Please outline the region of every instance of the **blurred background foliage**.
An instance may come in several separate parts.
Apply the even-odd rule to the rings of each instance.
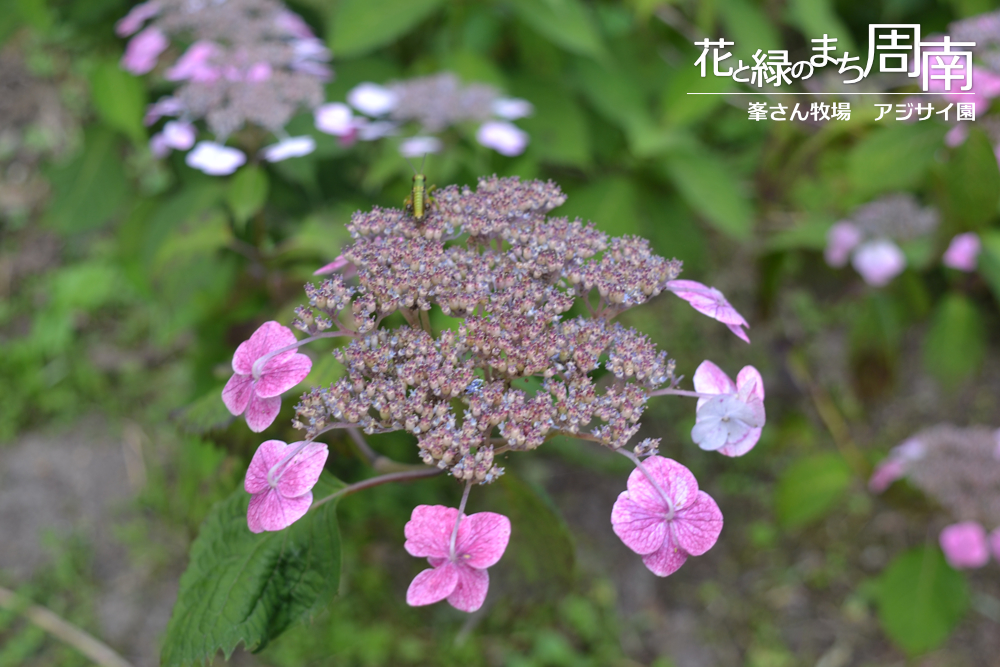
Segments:
[[[333,48],[336,77],[327,87],[327,100],[340,101],[354,85],[449,71],[533,102],[535,114],[518,123],[531,135],[525,154],[508,159],[474,143],[474,127],[453,127],[444,152],[426,161],[430,184],[469,183],[489,173],[556,180],[570,197],[557,214],[592,220],[607,233],[648,236],[659,254],[684,260],[685,277],[721,288],[751,323],[751,347],[668,296],[624,316],[678,360],[678,372],[689,377],[705,356],[730,369],[753,363],[765,376],[769,422],[759,446],[744,459],[722,460],[691,445],[692,405],[653,401],[640,437],[663,437],[662,452],[687,464],[724,510],[727,526],[716,549],[666,580],[656,582],[608,531],[609,508],[629,469],[578,442],[552,442],[528,460],[511,460],[513,481],[472,501],[524,516],[483,614],[466,617],[448,608],[410,609],[401,595],[419,565],[402,552],[402,527],[414,504],[456,501],[447,479],[373,490],[340,504],[344,549],[341,594],[328,611],[292,629],[258,655],[234,657],[241,664],[291,665],[478,664],[511,665],[901,665],[912,655],[929,665],[984,665],[1000,651],[1000,583],[995,564],[969,576],[948,568],[935,542],[946,516],[904,483],[875,499],[864,488],[873,463],[912,432],[939,421],[999,426],[1000,173],[987,138],[976,130],[960,148],[944,147],[945,124],[878,122],[871,99],[853,98],[851,120],[813,124],[748,121],[744,98],[686,94],[731,90],[725,80],[698,77],[696,38],[726,34],[744,59],[759,47],[808,56],[810,39],[828,33],[863,51],[869,22],[921,23],[925,33],[946,31],[949,22],[995,8],[991,0],[757,0],[590,2],[579,0],[304,0],[289,3]],[[393,140],[347,146],[314,131],[308,114],[292,122],[292,133],[312,133],[319,147],[312,155],[279,163],[247,165],[231,177],[213,178],[186,167],[179,153],[161,162],[150,156],[144,108],[167,91],[161,80],[128,76],[117,66],[124,47],[112,26],[131,6],[126,0],[7,0],[0,19],[0,441],[13,448],[29,430],[69,428],[85,415],[102,414],[116,431],[136,422],[148,436],[138,519],[117,534],[137,564],[170,560],[151,546],[171,534],[176,564],[211,506],[240,483],[250,455],[261,439],[228,415],[219,397],[235,346],[267,319],[288,323],[313,270],[335,258],[348,237],[343,225],[354,210],[402,205],[412,175]],[[830,269],[821,258],[829,226],[881,194],[908,191],[943,214],[936,234],[905,249],[910,267],[886,288],[867,287],[851,269]],[[85,545],[54,543],[52,564],[23,582],[0,572],[1,581],[99,635]],[[0,616],[0,664],[83,664],[82,659],[7,612]],[[985,242],[979,273],[959,274],[937,263],[952,234],[977,230]],[[347,443],[333,438],[330,468],[346,481],[365,475]],[[372,444],[402,460],[417,460],[406,437],[383,436]],[[294,440],[290,400],[267,436]],[[336,363],[317,361],[310,384],[336,379]]]

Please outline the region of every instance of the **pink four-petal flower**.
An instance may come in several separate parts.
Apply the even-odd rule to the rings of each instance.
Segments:
[[[699,489],[696,479],[686,467],[669,458],[653,456],[643,462],[646,473],[638,468],[630,474],[627,484],[628,490],[621,493],[613,506],[611,520],[614,531],[631,550],[643,556],[643,562],[656,576],[667,576],[679,569],[689,556],[699,556],[708,551],[717,541],[723,525],[723,516],[718,506],[710,496]]]
[[[443,506],[420,505],[415,508],[404,529],[406,540],[404,547],[414,557],[427,557],[432,567],[421,572],[414,578],[407,592],[407,603],[412,606],[421,606],[435,603],[444,599],[455,608],[467,612],[474,612],[482,606],[488,592],[489,576],[486,570],[501,558],[509,541],[511,526],[506,516],[490,512],[483,512],[468,516],[462,515],[453,548],[450,540],[459,514],[457,509]]]
[[[232,366],[235,372],[226,385],[222,393],[223,402],[233,415],[246,414],[246,421],[251,430],[258,433],[271,425],[280,410],[280,395],[303,380],[311,370],[311,359],[292,348],[272,357],[261,364],[256,363],[272,353],[295,344],[297,340],[291,330],[273,321],[262,324],[248,340],[240,344],[234,355]]]
[[[312,503],[313,496],[311,490],[317,482],[328,455],[327,445],[321,443],[303,442],[288,444],[278,440],[268,440],[261,444],[254,455],[246,474],[244,487],[247,492],[252,494],[247,513],[248,528],[254,533],[282,530],[305,515]]]
[[[759,440],[766,417],[764,406],[764,385],[759,373],[753,366],[745,366],[739,373],[735,383],[713,362],[706,360],[696,370],[693,380],[695,391],[704,394],[717,394],[711,398],[699,398],[696,409],[696,424],[692,431],[692,439],[703,449],[718,452],[731,457],[742,456],[751,450]]]
[[[684,280],[673,280],[666,283],[666,288],[692,305],[697,311],[725,324],[738,337],[748,343],[749,339],[743,328],[749,326],[744,318],[729,303],[721,292],[716,288],[706,286],[696,281]]]

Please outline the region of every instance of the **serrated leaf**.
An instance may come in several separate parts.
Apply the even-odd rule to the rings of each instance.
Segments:
[[[945,129],[937,124],[923,123],[908,124],[894,123],[890,126],[873,132],[852,149],[848,157],[847,172],[857,198],[862,201],[885,191],[910,188],[920,183],[933,160],[935,152],[942,146]]]
[[[932,650],[944,642],[967,611],[969,604],[969,587],[964,577],[948,566],[941,551],[935,547],[923,547],[908,551],[896,557],[878,579],[876,593],[879,620],[885,633],[908,654],[915,655]]]
[[[408,32],[444,4],[444,0],[343,0],[335,5],[333,32],[330,41],[331,48],[338,58],[359,56],[391,42]]]
[[[225,197],[227,203],[237,224],[242,228],[248,219],[259,211],[267,200],[269,189],[269,181],[266,171],[257,165],[252,165],[239,170],[230,180]]]
[[[977,309],[965,296],[958,294],[949,294],[938,305],[933,316],[932,322],[924,343],[924,362],[927,370],[945,385],[954,385],[977,371],[984,360],[987,344],[985,326]]]
[[[77,232],[90,230],[105,224],[115,213],[123,201],[128,191],[127,181],[118,152],[118,141],[113,133],[105,129],[92,129],[86,133],[82,152],[67,165],[52,170],[50,177],[54,197],[47,215],[48,222],[60,232]]]
[[[753,219],[753,211],[738,182],[732,175],[726,164],[704,147],[673,149],[663,162],[666,172],[684,199],[717,230],[737,240],[744,241],[750,238]]]
[[[211,510],[192,546],[189,565],[180,581],[180,588],[163,644],[161,660],[164,667],[176,667],[209,661],[221,650],[227,659],[241,642],[250,651],[260,650],[298,619],[322,609],[335,595],[339,585],[341,550],[335,500],[313,510],[284,531],[254,534],[247,527],[246,513],[250,495],[241,487]],[[343,487],[343,483],[325,471],[313,491],[314,498],[320,499]]]
[[[997,209],[1000,202],[1000,172],[993,147],[985,133],[977,129],[972,129],[966,141],[955,151],[947,167],[946,178],[948,193],[948,214],[949,222],[964,230],[980,228],[997,215]]]
[[[577,0],[513,0],[512,5],[517,16],[526,24],[553,43],[570,52],[599,59],[604,57],[605,50],[601,37],[587,8]]]
[[[775,491],[775,509],[780,524],[787,529],[799,528],[823,517],[832,510],[841,499],[851,482],[852,474],[850,467],[840,455],[833,453],[824,453],[797,460],[782,473]]]
[[[145,141],[146,135],[142,120],[146,101],[145,89],[139,79],[123,71],[116,62],[102,62],[95,67],[90,77],[91,96],[94,107],[101,119],[109,126],[124,133],[137,144]]]

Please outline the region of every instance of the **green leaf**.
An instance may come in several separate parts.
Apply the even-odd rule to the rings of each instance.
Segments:
[[[592,183],[583,188],[567,191],[567,202],[559,210],[559,214],[572,218],[577,217],[594,222],[599,229],[615,236],[621,236],[627,234],[640,234],[637,206],[637,190],[633,180],[620,176],[615,176]]]
[[[753,220],[753,210],[743,193],[743,189],[724,162],[704,147],[674,149],[665,159],[663,165],[667,173],[685,200],[713,226],[719,231],[737,240],[744,241],[750,238]]]
[[[143,124],[143,116],[146,99],[144,87],[139,79],[123,71],[116,62],[102,62],[95,67],[90,77],[91,94],[94,107],[99,117],[109,126],[124,133],[137,144],[143,143],[147,137]]]
[[[57,230],[63,232],[77,232],[91,230],[104,224],[115,214],[129,190],[121,159],[118,153],[118,142],[114,134],[104,129],[92,129],[86,133],[82,153],[65,166],[54,169],[50,174],[52,189],[55,195],[47,216],[48,222]]]
[[[571,586],[575,570],[575,549],[571,535],[564,521],[552,504],[535,489],[514,475],[504,475],[492,488],[501,492],[488,494],[485,502],[487,509],[507,515],[513,527],[509,546],[496,574],[502,589],[519,599],[561,599]]]
[[[535,115],[517,121],[530,136],[528,151],[539,160],[552,164],[586,167],[591,163],[591,143],[587,121],[579,105],[565,89],[548,81],[522,79],[513,83],[512,94],[530,100],[535,106]]]
[[[799,528],[822,518],[834,508],[847,490],[852,478],[852,472],[849,466],[840,455],[833,453],[823,453],[796,461],[786,468],[778,482],[775,492],[775,505],[778,521],[786,529]]]
[[[576,54],[600,59],[604,57],[606,52],[599,33],[587,8],[577,0],[513,0],[512,5],[515,12],[522,21],[547,39],[565,50]]]
[[[259,211],[263,206],[267,199],[269,188],[269,182],[267,174],[263,169],[256,165],[251,165],[240,170],[231,178],[225,196],[226,202],[230,209],[237,224],[242,228],[248,219]]]
[[[949,567],[940,550],[935,547],[921,547],[906,552],[896,557],[877,580],[876,598],[880,623],[888,636],[905,651],[911,655],[927,652],[942,644],[967,611],[970,597],[968,583],[962,575]]]
[[[338,58],[359,56],[392,42],[408,32],[444,4],[444,0],[342,0],[335,5],[332,34],[330,40],[331,48]]]
[[[973,129],[964,143],[955,152],[947,167],[946,178],[948,193],[948,222],[962,230],[977,229],[982,227],[997,215],[997,209],[1000,202],[1000,172],[993,147],[985,134],[981,130]]]
[[[841,52],[845,51],[857,52],[849,30],[834,10],[830,0],[791,0],[788,9],[790,19],[800,30],[807,40],[822,38],[823,34],[833,38],[837,38],[836,51]]]
[[[223,385],[219,385],[180,410],[175,417],[182,430],[188,433],[203,434],[225,427],[235,419],[221,400]]]
[[[986,281],[994,295],[995,299],[1000,303],[1000,231],[992,230],[981,234],[982,250],[978,262],[978,271]]]
[[[850,182],[859,201],[864,201],[872,196],[889,190],[906,189],[918,185],[923,178],[937,151],[942,145],[945,128],[938,124],[924,123],[906,124],[893,122],[890,126],[873,132],[851,150],[848,159],[847,170]]]
[[[985,326],[977,309],[965,296],[958,294],[949,294],[937,305],[924,345],[924,362],[927,370],[945,385],[952,386],[975,373],[980,367],[984,359],[987,345]]]
[[[174,667],[211,661],[220,649],[227,659],[241,641],[248,650],[258,651],[298,619],[321,610],[337,593],[340,576],[341,547],[335,500],[313,510],[284,531],[254,534],[247,527],[246,512],[250,497],[242,487],[212,509],[192,546],[189,565],[181,578],[178,596],[163,644],[161,660],[164,667]],[[325,472],[312,492],[319,500],[343,487],[343,483]]]
[[[758,49],[766,51],[781,48],[781,39],[770,18],[754,3],[749,0],[720,0],[719,11],[725,27],[725,35],[736,44],[731,48],[734,55],[720,66],[723,71],[742,57],[745,62],[752,62],[748,57]]]

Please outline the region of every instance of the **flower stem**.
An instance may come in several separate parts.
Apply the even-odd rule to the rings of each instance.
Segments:
[[[450,538],[449,549],[450,559],[454,562],[456,558],[455,549],[457,539],[457,535],[459,527],[467,502],[472,483],[469,479],[465,487],[456,518],[452,533]]]
[[[651,397],[665,395],[674,395],[710,399],[718,396],[721,394],[715,394],[701,393],[693,391],[684,390],[669,388],[663,388],[649,393],[647,397]]]
[[[268,353],[264,355],[255,361],[252,367],[252,375],[255,380],[259,380],[263,368],[270,360],[279,355],[289,351],[297,349],[301,346],[319,339],[346,336],[353,337],[357,335],[356,332],[340,329],[336,331],[319,333]]]
[[[675,506],[671,499],[635,454],[623,448],[614,450],[630,459],[645,476],[667,505],[669,511],[666,520],[669,521],[674,518],[675,510]]]
[[[386,474],[364,480],[344,487],[312,504],[310,511],[339,497],[349,495],[365,489],[397,481],[406,481],[435,476],[441,473],[440,469],[426,467],[422,470],[416,470]]]

